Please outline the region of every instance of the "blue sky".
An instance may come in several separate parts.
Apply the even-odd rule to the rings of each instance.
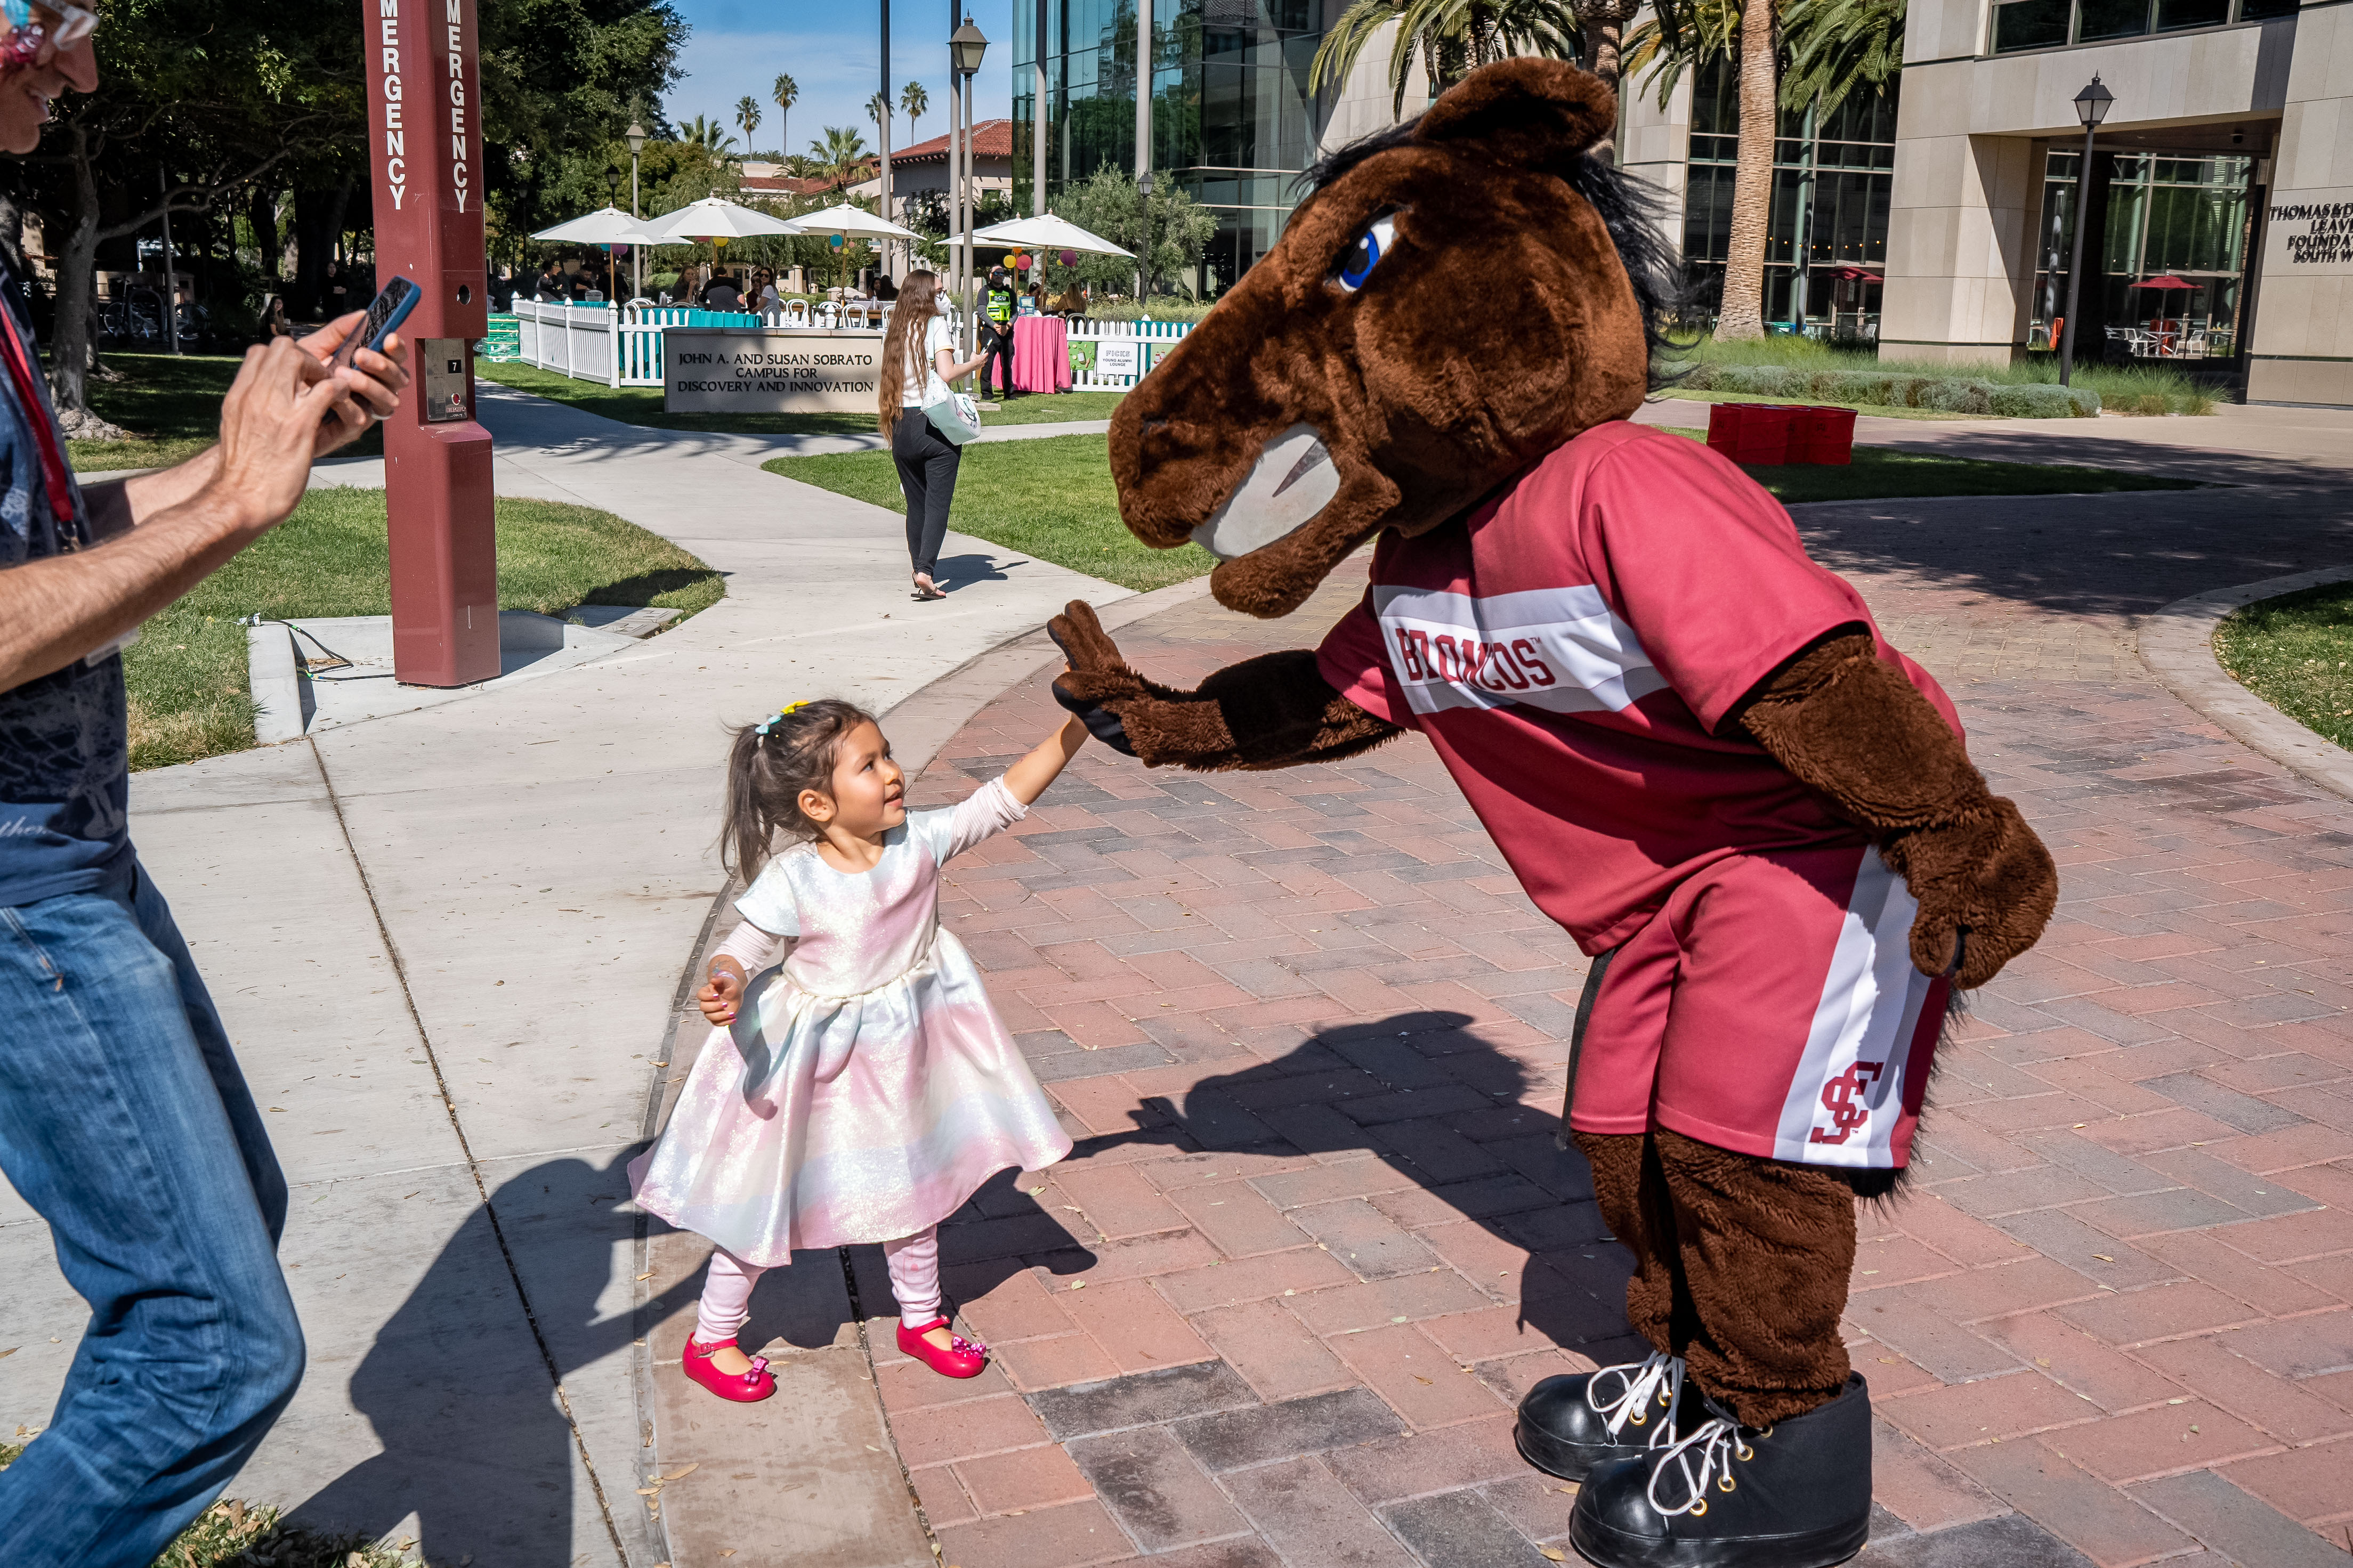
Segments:
[[[734,103],[747,92],[763,104],[763,119],[754,142],[762,151],[777,148],[777,111],[768,94],[779,71],[793,76],[801,91],[786,127],[790,151],[805,153],[828,125],[856,125],[872,146],[877,134],[862,106],[879,87],[879,0],[678,0],[677,8],[693,29],[681,58],[684,74],[663,100],[674,122],[703,114],[733,126]],[[948,0],[893,0],[891,59],[892,101],[909,79],[923,81],[932,104],[915,129],[924,140],[946,132]],[[976,120],[999,118],[1010,113],[1011,0],[969,0],[965,10],[992,44],[974,87]],[[893,145],[905,144],[908,128],[903,114],[894,118]]]

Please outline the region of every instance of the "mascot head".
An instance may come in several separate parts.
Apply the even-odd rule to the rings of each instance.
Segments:
[[[1308,173],[1314,187],[1278,243],[1120,405],[1111,426],[1110,458],[1124,522],[1143,542],[1166,549],[1196,539],[1223,558],[1210,584],[1220,604],[1260,617],[1296,608],[1347,554],[1384,527],[1416,535],[1461,516],[1496,486],[1588,427],[1630,415],[1647,392],[1653,327],[1666,302],[1668,254],[1632,182],[1586,151],[1614,128],[1616,98],[1599,79],[1562,62],[1515,58],[1473,71],[1414,121],[1348,146]]]

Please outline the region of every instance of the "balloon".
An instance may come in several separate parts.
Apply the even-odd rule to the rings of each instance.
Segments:
[[[846,242],[844,237],[839,235],[829,236],[829,246],[834,248],[843,248]]]
[[[1075,266],[1077,261],[1077,255],[1073,250],[1066,249],[1061,252],[1060,258],[1061,264],[1066,267]]]

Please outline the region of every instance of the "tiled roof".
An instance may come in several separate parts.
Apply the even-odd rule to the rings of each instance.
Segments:
[[[833,191],[837,186],[830,179],[784,175],[761,177],[746,175],[740,180],[740,189],[744,194],[773,195],[813,195]]]
[[[977,158],[1010,159],[1013,151],[1012,122],[1008,118],[978,121],[974,130],[974,152]],[[932,161],[945,163],[948,137],[943,133],[902,150],[894,149],[892,157],[894,164]]]

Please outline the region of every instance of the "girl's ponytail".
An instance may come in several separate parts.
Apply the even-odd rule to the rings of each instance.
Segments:
[[[721,853],[724,868],[748,886],[772,855],[779,834],[795,841],[815,838],[819,831],[799,811],[798,797],[806,788],[828,793],[842,741],[861,723],[877,722],[874,716],[849,701],[830,699],[797,703],[755,726],[746,726],[735,732],[730,752]]]

